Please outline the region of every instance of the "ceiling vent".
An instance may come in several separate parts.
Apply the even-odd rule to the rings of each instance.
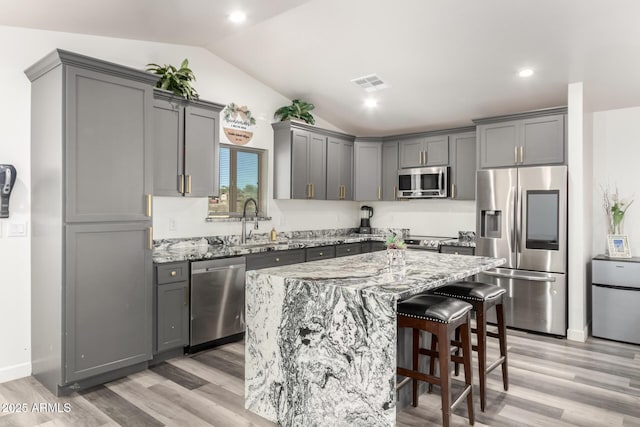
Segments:
[[[380,77],[375,74],[368,75],[350,80],[357,85],[364,89],[368,92],[372,92],[384,89],[388,87],[386,83],[382,81]]]

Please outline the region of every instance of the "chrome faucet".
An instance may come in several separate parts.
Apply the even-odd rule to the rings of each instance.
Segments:
[[[246,230],[246,216],[247,206],[249,202],[253,202],[255,209],[255,218],[253,230],[258,230],[258,208],[256,200],[252,198],[250,198],[245,201],[243,209],[243,214],[241,220],[242,227],[241,236],[241,244],[246,243],[246,237],[247,239]],[[249,236],[252,234],[250,230]]]

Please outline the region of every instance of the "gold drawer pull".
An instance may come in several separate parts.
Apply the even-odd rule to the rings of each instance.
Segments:
[[[323,252],[321,252],[320,251],[319,256],[323,256]]]
[[[279,258],[275,258],[275,262],[280,262],[280,258],[278,257]]]
[[[147,194],[146,197],[146,215],[147,217],[151,217],[152,215],[152,196],[151,194]]]
[[[170,276],[175,277],[177,274],[177,272],[175,271],[171,271],[170,274]]]

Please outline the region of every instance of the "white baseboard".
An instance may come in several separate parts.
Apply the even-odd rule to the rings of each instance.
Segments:
[[[580,330],[578,329],[568,329],[567,332],[567,339],[572,341],[585,342],[586,342],[587,339],[589,335],[589,325],[585,325],[584,329]]]
[[[6,367],[0,368],[0,383],[7,382],[16,379],[26,377],[31,375],[31,364],[32,363],[28,362],[23,363]]]

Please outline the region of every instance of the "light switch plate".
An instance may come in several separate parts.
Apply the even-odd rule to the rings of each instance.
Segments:
[[[25,222],[11,222],[7,225],[9,225],[8,230],[8,237],[25,237],[27,234],[27,223]]]

